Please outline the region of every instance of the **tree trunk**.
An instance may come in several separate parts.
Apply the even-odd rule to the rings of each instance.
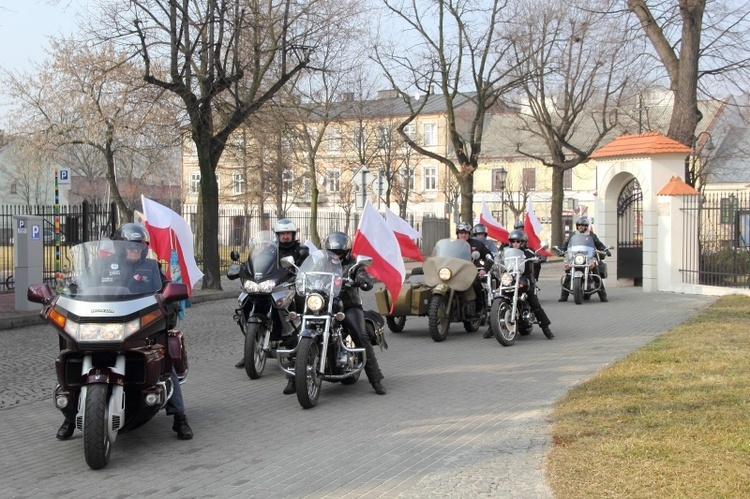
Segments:
[[[473,207],[473,172],[458,178],[461,194],[461,217],[460,221],[465,221],[472,225],[473,225],[474,216]]]
[[[551,211],[551,246],[564,244],[564,230],[562,217],[564,197],[563,185],[564,169],[553,165],[552,170],[552,188]]]
[[[207,290],[221,290],[219,246],[219,205],[218,186],[215,173],[220,153],[217,154],[213,147],[213,139],[210,128],[208,126],[194,129],[193,136],[195,141],[201,175],[200,190],[200,196],[202,200],[202,206],[199,206],[202,223],[203,269],[204,275],[202,289]]]

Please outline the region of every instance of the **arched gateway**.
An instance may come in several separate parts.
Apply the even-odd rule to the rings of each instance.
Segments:
[[[617,248],[616,254],[617,260],[617,278],[633,279],[636,286],[642,285],[643,250],[643,197],[640,184],[634,176],[622,189],[617,199]]]

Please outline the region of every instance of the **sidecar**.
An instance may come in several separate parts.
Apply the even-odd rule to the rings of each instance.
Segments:
[[[394,299],[388,289],[382,288],[375,291],[375,295],[378,311],[384,317],[391,332],[396,333],[403,331],[407,316],[426,316],[429,311],[430,299],[433,287],[425,285],[422,267],[414,269],[405,281],[397,298],[392,313],[391,308]]]

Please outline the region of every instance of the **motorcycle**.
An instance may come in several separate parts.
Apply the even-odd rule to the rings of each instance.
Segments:
[[[238,263],[240,256],[235,250],[231,252],[230,257],[234,262],[227,271],[227,277],[231,280],[240,279],[241,289],[238,299],[238,306],[233,317],[239,326],[244,338],[244,349],[245,371],[250,379],[256,379],[262,376],[268,356],[273,357],[277,348],[282,344],[291,345],[295,344],[297,331],[289,316],[294,303],[294,283],[289,280],[289,271],[280,265],[275,235],[272,231],[262,231],[253,238],[248,260],[243,264]]]
[[[358,256],[348,275],[344,276],[340,261],[328,250],[318,250],[311,253],[297,270],[295,282],[297,293],[305,296],[305,304],[301,319],[301,328],[297,345],[294,349],[277,351],[280,368],[295,378],[297,399],[301,406],[306,409],[317,406],[323,381],[338,382],[347,385],[357,383],[366,361],[365,348],[356,348],[341,324],[345,317],[339,294],[342,287],[354,285],[351,277],[358,267],[371,265],[373,259],[363,256]],[[288,268],[295,266],[292,257],[284,257],[281,264]],[[293,366],[287,359],[294,358]],[[382,321],[380,328],[382,338]]]
[[[574,296],[574,302],[579,305],[584,301],[589,300],[593,294],[603,292],[603,281],[607,276],[606,264],[603,260],[605,255],[609,255],[610,245],[603,251],[596,249],[593,238],[587,234],[577,233],[572,235],[567,247],[567,251],[563,251],[558,247],[554,247],[560,254],[564,254],[564,263],[565,273],[561,279],[561,288]]]
[[[45,305],[41,314],[56,330],[60,338],[61,350],[56,360],[57,385],[53,394],[55,406],[82,432],[85,461],[93,469],[101,469],[107,465],[113,445],[119,433],[137,428],[148,421],[167,404],[174,391],[172,373],[173,367],[181,383],[187,378],[188,366],[185,343],[181,332],[167,328],[171,303],[189,298],[187,286],[181,283],[167,283],[162,291],[161,279],[141,279],[138,291],[113,284],[111,276],[126,268],[125,249],[129,241],[85,242],[70,249],[71,271],[55,295],[47,283],[29,286],[27,296],[29,301]],[[143,264],[149,266],[158,276],[158,262],[146,258]]]
[[[504,346],[512,346],[519,335],[529,335],[532,331],[533,325],[539,323],[528,301],[528,294],[536,284],[523,275],[527,261],[531,261],[535,263],[539,262],[541,257],[528,258],[523,250],[516,248],[506,247],[498,256],[491,272],[498,282],[497,288],[493,290],[490,311],[490,328],[497,341]],[[547,245],[543,245],[536,253],[542,251]]]
[[[478,269],[472,261],[480,257],[478,251],[472,254],[470,245],[465,241],[459,240],[443,239],[437,243],[430,258],[426,260],[423,266],[425,284],[432,288],[428,312],[429,331],[433,340],[437,342],[444,341],[447,337],[451,322],[462,322],[467,332],[476,332],[487,317],[486,304],[478,310],[477,303],[477,296],[472,285],[477,278]]]

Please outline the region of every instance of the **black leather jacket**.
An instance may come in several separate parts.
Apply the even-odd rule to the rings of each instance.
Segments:
[[[365,291],[369,291],[373,286],[372,280],[367,272],[365,266],[360,266],[350,277],[355,280],[360,280],[363,284],[359,286],[355,284],[349,285],[345,285],[341,290],[339,296],[342,301],[342,304],[345,310],[352,307],[362,308],[362,302],[359,293],[360,288]],[[348,276],[350,269],[354,263],[351,259],[342,260],[342,267],[344,276]]]

